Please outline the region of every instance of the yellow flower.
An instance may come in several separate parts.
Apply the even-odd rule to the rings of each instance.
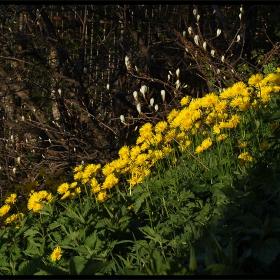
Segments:
[[[42,209],[43,207],[43,205],[42,205],[37,202],[36,202],[34,206],[33,207],[33,211],[36,212]]]
[[[75,193],[78,194],[82,193],[81,192],[81,188],[79,187],[75,189]]]
[[[140,148],[142,152],[143,151],[149,148],[150,147],[150,143],[146,141],[143,143],[142,144]]]
[[[220,141],[226,139],[228,136],[226,134],[222,134],[217,137],[217,141]]]
[[[133,208],[133,204],[129,206],[128,205],[127,209],[130,210]]]
[[[251,105],[252,104],[248,101],[244,102],[238,106],[238,109],[241,111],[245,111],[249,109]]]
[[[236,94],[233,90],[232,88],[227,88],[226,90],[220,93],[219,97],[222,99],[230,99],[236,96]]]
[[[240,159],[246,161],[252,162],[253,160],[253,159],[249,154],[248,152],[243,152],[245,153],[241,153],[238,157],[238,159]]]
[[[135,162],[136,165],[142,165],[144,164],[147,159],[148,161],[149,155],[147,154],[139,154],[136,159]]]
[[[99,201],[103,201],[104,200],[106,196],[106,192],[104,191],[102,192],[100,192],[97,197],[98,202]]]
[[[204,140],[201,144],[201,146],[203,149],[204,150],[208,149],[212,144],[212,141],[210,137],[208,137],[208,138]]]
[[[45,199],[46,199],[47,195],[48,197],[48,192],[44,190],[38,192],[38,197],[40,200]]]
[[[268,149],[269,145],[268,142],[264,141],[266,142],[262,142],[260,146],[261,149],[264,150]]]
[[[91,193],[95,194],[96,193],[100,192],[101,190],[101,189],[100,185],[98,185],[91,188]]]
[[[258,84],[259,84],[259,82],[263,79],[263,75],[261,74],[258,74],[251,76],[248,81],[248,84],[252,86],[254,86]]]
[[[68,183],[64,183],[60,185],[57,190],[57,193],[62,194],[64,194],[68,191],[69,185]]]
[[[191,110],[196,110],[200,109],[200,108],[202,105],[202,99],[200,98],[196,98],[198,99],[193,99],[190,103],[188,108]]]
[[[233,107],[237,107],[243,103],[243,98],[240,96],[235,97],[230,103],[230,106]]]
[[[62,251],[60,247],[59,246],[55,248],[50,257],[52,262],[55,262],[60,259],[62,255]]]
[[[187,105],[190,101],[190,97],[188,96],[186,96],[182,98],[180,102],[182,106]]]
[[[29,198],[28,203],[28,210],[34,210],[32,211],[36,212],[42,209],[43,207],[44,206],[39,203],[41,200],[40,196],[39,198],[39,194],[38,192],[36,193],[37,192],[33,193],[31,197]]]
[[[152,124],[150,123],[145,123],[139,130],[140,136],[141,136],[145,139],[150,138],[152,134]]]
[[[17,195],[15,194],[11,194],[10,196],[6,198],[5,203],[8,204],[10,203],[13,204],[15,203]]]
[[[241,148],[245,148],[247,146],[247,142],[242,142],[238,140],[238,147]]]
[[[91,174],[96,172],[97,170],[101,168],[101,165],[99,164],[94,165],[96,164],[89,164],[85,169],[85,171],[83,172],[88,173],[91,175]]]
[[[0,209],[0,217],[4,216],[5,215],[9,212],[10,208],[10,205],[6,204],[4,204]]]
[[[112,173],[108,175],[105,179],[104,183],[102,184],[102,188],[104,189],[111,188],[118,183],[119,179]]]
[[[241,120],[241,116],[240,116],[236,114],[235,115],[231,115],[233,116],[229,119],[229,123],[230,121],[233,125],[233,127],[235,127],[239,124]]]
[[[124,158],[124,159],[129,157],[130,149],[128,146],[124,146],[119,150],[118,155],[121,157],[119,158]]]
[[[107,176],[112,173],[114,172],[115,168],[109,163],[108,163],[103,167],[102,172],[105,176]]]
[[[164,141],[166,145],[168,143],[170,142],[174,139],[176,131],[175,129],[171,129],[173,130],[169,130],[164,137]]]
[[[50,192],[46,198],[48,202],[52,200],[53,196]]]
[[[75,172],[79,172],[83,170],[83,165],[79,165],[75,167],[73,171]]]
[[[154,157],[158,160],[163,158],[164,156],[162,150],[155,150],[153,153]]]
[[[96,178],[94,176],[91,180],[91,187],[94,188],[98,186],[100,186]]]
[[[168,124],[166,123],[168,122],[162,121],[161,121],[157,123],[154,129],[156,133],[162,133],[166,128]]]
[[[208,108],[206,107],[216,106],[216,105],[219,101],[219,97],[215,94],[213,93],[209,93],[207,94],[203,97],[201,101],[202,105],[202,106]]]
[[[166,156],[170,154],[174,151],[173,147],[172,149],[170,145],[165,146],[163,147],[163,151],[165,155]]]
[[[232,91],[233,91],[235,96],[237,95],[241,95],[243,91],[246,87],[245,83],[241,82],[239,82],[235,83],[232,87]]]
[[[195,151],[195,153],[199,154],[200,153],[204,150],[201,146],[198,146]]]
[[[64,194],[60,199],[61,200],[63,200],[70,196],[70,190],[67,190]]]
[[[91,173],[89,172],[84,171],[84,172],[82,176],[82,184],[85,184],[89,181]]]
[[[138,146],[134,146],[136,147],[131,148],[130,155],[132,160],[136,160],[135,159],[141,152],[141,148]]]
[[[75,192],[71,192],[69,196],[70,199],[73,200],[77,197],[77,193]]]
[[[132,179],[129,179],[126,181],[130,183],[130,187],[140,183],[142,181],[143,181],[144,178],[143,177],[136,174],[132,174],[134,175],[130,178]]]
[[[213,128],[213,133],[216,134],[220,134],[220,130],[219,125],[214,125]]]
[[[74,175],[74,180],[77,180],[82,179],[83,175],[84,174],[80,171],[78,172]]]
[[[179,111],[177,109],[173,109],[169,114],[167,117],[168,122],[171,123],[173,119],[179,115]]]
[[[220,101],[215,105],[215,110],[218,112],[224,112],[225,108],[226,110],[227,102],[224,100]]]
[[[70,188],[75,188],[77,184],[77,182],[74,182],[70,184],[69,187]]]

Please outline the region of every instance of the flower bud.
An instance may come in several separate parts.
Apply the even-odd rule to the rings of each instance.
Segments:
[[[188,27],[188,32],[190,36],[192,33],[192,27]]]
[[[221,33],[221,29],[217,29],[217,38]]]
[[[150,105],[153,106],[154,104],[154,98],[151,98],[150,101]]]
[[[140,115],[141,112],[141,104],[139,103],[137,103],[137,110]]]
[[[180,71],[179,67],[176,71],[176,76],[179,77],[180,75]]]
[[[138,99],[138,95],[137,91],[134,91],[133,94],[135,100],[137,101]]]
[[[194,37],[194,41],[197,46],[198,44],[199,39],[198,35],[195,35]]]
[[[214,58],[215,51],[216,50],[211,50],[211,54]]]
[[[158,111],[158,106],[157,103],[154,107],[155,111]]]
[[[147,86],[146,85],[142,85],[140,89],[140,91],[142,94],[145,100],[145,97],[146,99],[145,95],[147,91]]]
[[[120,115],[120,118],[121,122],[125,124],[125,119],[124,115]]]
[[[204,50],[206,50],[207,43],[205,42],[204,41],[203,46]]]
[[[165,90],[161,90],[161,93],[162,99],[165,103]]]

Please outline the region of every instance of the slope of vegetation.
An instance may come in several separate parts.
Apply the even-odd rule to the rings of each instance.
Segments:
[[[85,164],[74,167],[72,181],[60,183],[56,191],[37,190],[38,186],[26,192],[26,199],[17,204],[17,193],[7,194],[0,209],[1,218],[5,226],[1,231],[1,273],[6,274],[110,274],[212,274],[276,274],[280,251],[279,234],[280,222],[279,217],[279,128],[280,111],[279,107],[280,67],[277,72],[265,76],[258,74],[251,77],[247,84],[239,82],[219,94],[210,93],[201,98],[191,100],[188,96],[181,99],[181,108],[175,109],[167,116],[167,120],[156,124],[146,123],[139,130],[139,135],[134,146],[124,146],[118,152],[119,158],[105,165]]]

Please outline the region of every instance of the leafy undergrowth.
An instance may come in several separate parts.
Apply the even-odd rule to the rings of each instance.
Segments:
[[[121,148],[117,159],[105,166],[90,164],[78,165],[73,171],[73,179],[65,182],[66,178],[62,173],[60,179],[52,175],[39,174],[38,178],[44,178],[44,188],[36,181],[20,186],[15,186],[16,191],[8,194],[3,198],[0,214],[4,226],[0,232],[0,273],[4,275],[70,275],[123,275],[127,274],[140,275],[206,274],[215,275],[262,274],[271,275],[278,274],[277,264],[279,260],[280,246],[279,238],[280,228],[279,208],[280,178],[279,149],[279,132],[278,123],[280,118],[279,101],[280,70],[263,77],[260,73],[251,77],[246,85],[242,81],[219,93],[211,93],[200,99],[182,98],[180,107],[169,114],[166,121],[161,121],[154,126],[148,122],[142,126],[135,146]]]

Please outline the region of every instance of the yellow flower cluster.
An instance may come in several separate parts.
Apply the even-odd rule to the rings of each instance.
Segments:
[[[43,206],[42,204],[48,204],[51,200],[53,198],[52,194],[44,190],[37,192],[33,192],[29,197],[27,206],[28,210],[33,210],[35,213],[43,208]]]
[[[245,161],[252,162],[253,160],[252,156],[250,156],[248,152],[243,152],[245,153],[241,153],[238,157],[238,159],[244,160]]]
[[[83,165],[77,166],[74,170],[74,179],[83,184],[89,183],[92,194],[96,195],[97,200],[103,201],[107,195],[106,191],[117,185],[121,176],[125,174],[129,174],[129,179],[127,179],[131,189],[133,186],[142,182],[144,178],[150,174],[151,167],[158,161],[166,157],[175,151],[171,147],[171,143],[177,143],[180,151],[183,152],[192,145],[191,136],[199,132],[203,135],[211,135],[207,131],[207,126],[212,127],[212,132],[217,135],[216,138],[208,137],[203,140],[201,144],[195,147],[195,153],[199,154],[208,149],[213,145],[213,141],[222,141],[228,137],[228,130],[236,128],[241,121],[241,113],[249,109],[253,106],[257,106],[270,100],[270,94],[279,90],[279,72],[269,75],[265,78],[260,74],[253,75],[248,82],[248,86],[243,82],[236,83],[219,94],[211,93],[207,94],[202,98],[192,99],[188,96],[182,98],[180,104],[184,107],[180,110],[174,108],[167,117],[167,121],[160,121],[154,126],[150,123],[145,123],[139,130],[139,136],[136,141],[136,145],[131,147],[124,146],[118,151],[119,158],[105,165],[102,169],[103,182],[100,182],[96,177],[91,175],[101,168],[99,165],[89,165],[84,169]],[[69,192],[67,182],[58,187],[58,192],[65,195]],[[239,160],[248,161],[252,161],[252,157],[246,152],[238,156]],[[245,143],[238,142],[239,147],[245,148]],[[267,148],[263,144],[262,149]],[[235,113],[232,114],[233,109]]]
[[[19,228],[19,224],[22,219],[23,219],[24,215],[23,213],[18,213],[20,214],[12,214],[10,217],[6,218],[5,222],[3,222],[7,225],[10,224],[14,225],[15,228]]]
[[[151,173],[153,165],[172,154],[174,158],[177,147],[181,152],[192,150],[199,154],[211,148],[214,144],[227,138],[230,134],[230,130],[235,129],[241,122],[243,113],[251,108],[259,108],[264,109],[275,93],[280,92],[280,67],[276,73],[271,73],[265,77],[261,74],[253,75],[248,81],[247,85],[243,82],[238,82],[218,94],[210,93],[201,98],[192,99],[188,96],[183,97],[180,102],[182,109],[173,109],[168,115],[165,121],[161,121],[156,124],[146,123],[139,129],[139,135],[134,146],[123,146],[118,153],[118,158],[108,163],[103,167],[99,164],[82,164],[74,168],[74,182],[60,184],[57,189],[57,193],[61,195],[60,200],[68,198],[75,199],[81,192],[81,187],[90,188],[90,193],[94,195],[97,201],[104,201],[111,189],[119,184],[120,180],[125,178],[129,185],[129,189],[143,181]],[[41,191],[31,193],[27,206],[28,210],[39,211],[43,207],[41,203],[48,203],[52,198],[51,192]],[[0,209],[0,217],[7,215],[17,198],[16,194],[11,194]],[[244,151],[238,156],[239,164],[243,165],[247,162],[252,162],[253,158],[248,152]],[[19,216],[11,216],[6,219],[6,224],[16,221]],[[239,148],[245,149],[248,143],[239,141],[237,144]],[[56,260],[60,256],[60,252],[57,248],[52,258]],[[264,141],[259,148],[265,150],[270,146]],[[274,123],[270,125],[273,132],[277,129],[278,124]],[[203,138],[198,146],[196,141]]]

